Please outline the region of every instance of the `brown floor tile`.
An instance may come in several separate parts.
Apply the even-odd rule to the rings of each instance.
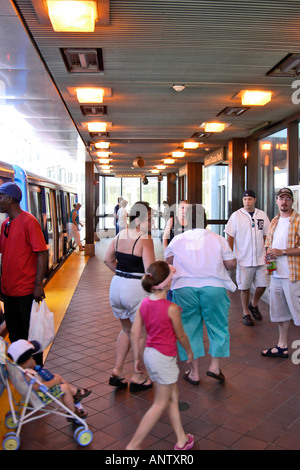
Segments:
[[[268,305],[261,301],[259,306],[265,318],[250,328],[242,325],[240,295],[236,292],[229,294],[231,301],[229,320],[231,340],[231,357],[222,360],[222,371],[227,379],[223,386],[205,375],[210,361],[208,355],[200,361],[200,384],[196,387],[183,380],[182,375],[189,367],[185,364],[179,364],[180,372],[178,383],[180,401],[187,406],[181,413],[184,428],[195,435],[195,450],[277,450],[300,449],[300,379],[298,367],[290,360],[270,359],[261,356],[261,350],[277,343],[277,326],[269,322]],[[107,384],[115,361],[115,343],[120,329],[118,320],[113,317],[109,302],[109,288],[112,274],[102,262],[103,254],[111,240],[105,239],[95,244],[96,256],[88,260],[47,357],[45,366],[78,386],[92,388],[93,393],[81,403],[88,412],[87,423],[93,433],[93,442],[86,448],[82,448],[73,440],[74,427],[62,417],[51,415],[24,425],[21,432],[21,450],[124,450],[144,413],[151,405],[155,389],[140,393],[131,394],[128,389],[118,391]],[[164,414],[143,442],[143,449],[172,451],[176,439],[166,414]],[[129,380],[132,373],[132,355],[128,355],[124,370],[125,380]],[[300,338],[300,329],[291,324],[290,341]],[[160,242],[155,241],[158,258],[162,254]],[[208,350],[208,342],[206,337],[205,345]]]

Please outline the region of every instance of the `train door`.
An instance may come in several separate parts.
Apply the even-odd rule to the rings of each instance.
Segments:
[[[57,237],[58,239],[57,230],[57,220],[55,208],[56,206],[55,196],[55,192],[49,188],[45,188],[45,198],[47,229],[48,236],[49,256],[49,271],[53,270],[56,266],[58,261],[57,248],[56,250],[57,244]]]
[[[57,226],[57,257],[59,262],[62,258],[64,253],[64,226],[63,222],[62,203],[62,192],[58,190],[55,191],[56,200],[56,204]]]

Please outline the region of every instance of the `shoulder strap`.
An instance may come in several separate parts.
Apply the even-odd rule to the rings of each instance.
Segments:
[[[135,241],[133,245],[132,251],[132,255],[133,254],[135,246],[138,241],[142,235],[140,235]]]

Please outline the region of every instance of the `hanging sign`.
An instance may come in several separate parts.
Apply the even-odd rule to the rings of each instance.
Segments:
[[[204,165],[205,167],[215,165],[220,163],[226,160],[226,148],[224,147],[222,147],[208,154],[204,159]]]

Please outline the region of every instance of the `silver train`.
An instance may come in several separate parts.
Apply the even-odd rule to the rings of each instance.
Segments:
[[[0,184],[11,181],[16,183],[22,191],[23,196],[20,205],[22,209],[27,211],[34,215],[39,222],[43,232],[48,249],[48,256],[47,279],[67,256],[72,250],[72,242],[68,242],[67,231],[67,226],[73,205],[78,201],[77,194],[74,189],[46,178],[37,175],[31,172],[26,171],[17,165],[12,165],[4,162],[0,162]],[[0,214],[0,224],[5,218],[6,214]]]

